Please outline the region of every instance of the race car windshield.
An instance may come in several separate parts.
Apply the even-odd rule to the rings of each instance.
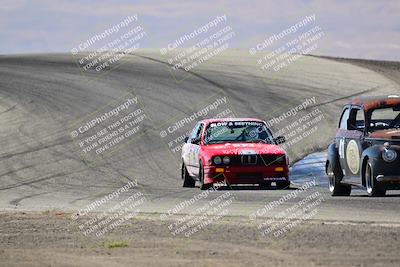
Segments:
[[[260,122],[236,121],[234,122],[224,122],[212,123],[207,127],[206,131],[205,140],[205,144],[211,144],[233,142],[261,142],[269,144],[273,144],[273,138],[270,132],[266,127],[264,123]]]
[[[383,129],[400,128],[400,109],[399,107],[396,107],[392,108],[383,108],[374,110],[371,115],[371,119],[370,128],[372,131],[375,130]]]

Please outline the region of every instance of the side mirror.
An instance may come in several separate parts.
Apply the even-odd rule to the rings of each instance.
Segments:
[[[279,136],[275,138],[275,142],[278,144],[282,144],[286,142],[286,138],[283,136]]]
[[[185,137],[184,139],[184,143],[188,143],[187,142],[189,138],[190,137]]]
[[[199,145],[200,143],[200,139],[193,139],[192,141],[192,145],[193,144]]]
[[[353,123],[349,120],[351,119],[347,120],[347,130],[357,130],[356,124],[355,126]]]

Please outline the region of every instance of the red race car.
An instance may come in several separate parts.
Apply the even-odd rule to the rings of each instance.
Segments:
[[[263,187],[271,186],[271,183],[275,183],[277,187],[281,189],[289,187],[290,183],[289,178],[288,158],[285,151],[277,145],[285,143],[285,138],[281,136],[274,138],[270,130],[264,121],[257,119],[245,118],[209,119],[198,122],[192,131],[189,137],[186,138],[182,150],[182,170],[183,187],[194,187],[196,180],[200,181],[200,187],[202,190],[210,188],[214,183],[223,182],[229,184],[257,184]]]

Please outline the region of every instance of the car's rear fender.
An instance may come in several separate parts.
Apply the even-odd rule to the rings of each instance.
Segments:
[[[342,169],[340,163],[338,150],[335,143],[329,145],[328,150],[327,160],[325,168],[325,172],[327,173],[327,168],[329,163],[331,164],[332,168],[333,171],[336,177],[341,180],[343,178],[343,174]]]

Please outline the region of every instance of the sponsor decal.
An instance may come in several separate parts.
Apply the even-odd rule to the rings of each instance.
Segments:
[[[220,122],[211,123],[210,126],[211,127],[223,127],[221,126],[235,127],[254,126],[258,126],[260,127],[265,126],[263,122],[249,121],[224,121]]]
[[[265,181],[286,181],[286,178],[284,177],[267,177],[263,178]]]
[[[350,170],[353,174],[357,174],[359,171],[360,162],[359,149],[357,144],[356,141],[352,140],[348,143],[348,145],[346,151],[346,158],[348,166]]]

